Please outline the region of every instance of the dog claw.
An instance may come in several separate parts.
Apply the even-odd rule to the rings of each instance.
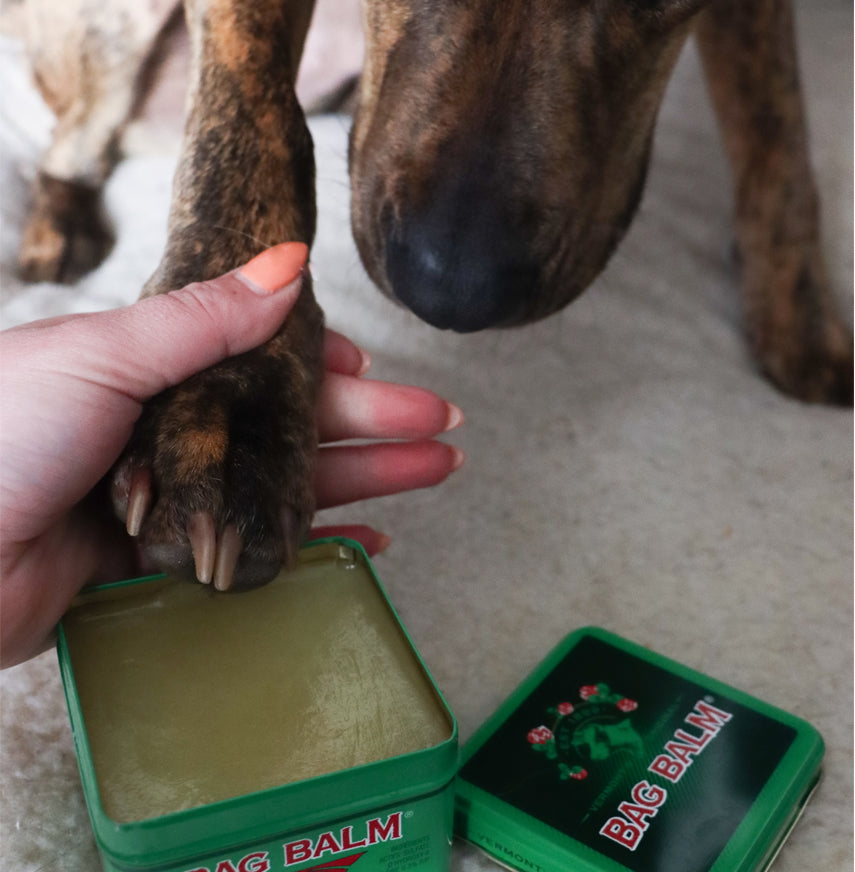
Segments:
[[[231,587],[236,566],[240,557],[243,545],[242,538],[234,525],[228,524],[222,532],[218,546],[213,580],[215,589],[225,591]]]
[[[283,505],[280,511],[280,522],[283,539],[284,547],[282,559],[282,564],[287,568],[292,568],[296,562],[299,545],[299,524],[295,511],[288,505]]]
[[[200,511],[193,514],[187,523],[187,533],[194,559],[197,580],[204,584],[209,584],[213,581],[217,549],[216,527],[213,518],[209,513]]]
[[[126,521],[126,528],[129,535],[136,538],[139,534],[144,520],[151,506],[153,498],[151,476],[150,472],[145,469],[134,470],[131,479],[128,494]]]

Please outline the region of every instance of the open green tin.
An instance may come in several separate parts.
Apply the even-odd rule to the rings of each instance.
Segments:
[[[529,872],[758,872],[768,869],[819,780],[824,742],[811,725],[735,689],[605,631],[591,627],[570,634],[464,746],[457,786],[455,831],[509,868]]]
[[[256,591],[228,596],[162,576],[103,586],[81,596],[63,619],[59,632],[58,653],[84,792],[104,869],[110,872],[252,872],[353,869],[357,872],[448,872],[458,743],[456,722],[387,597],[362,547],[348,540],[330,538],[303,548],[297,568]]]

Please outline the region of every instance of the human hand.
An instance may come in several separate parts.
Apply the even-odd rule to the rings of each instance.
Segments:
[[[103,480],[123,450],[146,400],[202,369],[263,343],[276,331],[298,298],[307,248],[293,242],[269,250],[239,271],[112,311],[39,321],[0,333],[0,647],[0,665],[9,667],[42,651],[71,600],[85,584],[133,576],[145,570],[138,550],[106,507]],[[460,411],[427,390],[363,379],[368,358],[348,339],[328,329],[324,349],[326,372],[319,403],[318,424],[322,444],[352,439],[373,440],[361,445],[321,445],[315,483],[319,509],[439,483],[462,463],[462,452],[431,438],[461,423]],[[360,540],[371,554],[388,545],[388,538],[367,526],[317,529],[317,534],[341,533]]]

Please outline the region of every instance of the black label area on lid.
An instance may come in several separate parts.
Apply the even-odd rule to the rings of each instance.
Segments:
[[[636,872],[708,872],[795,739],[795,729],[589,635],[582,638],[461,769],[461,778]]]

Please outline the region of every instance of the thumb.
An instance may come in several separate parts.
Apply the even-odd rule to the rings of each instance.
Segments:
[[[189,285],[182,289],[146,298],[124,308],[76,319],[67,326],[82,331],[75,343],[78,348],[89,348],[90,353],[85,355],[96,371],[90,374],[95,380],[142,401],[216,363],[262,344],[278,330],[299,297],[308,248],[303,242],[289,242],[266,250],[242,267],[215,279]]]

